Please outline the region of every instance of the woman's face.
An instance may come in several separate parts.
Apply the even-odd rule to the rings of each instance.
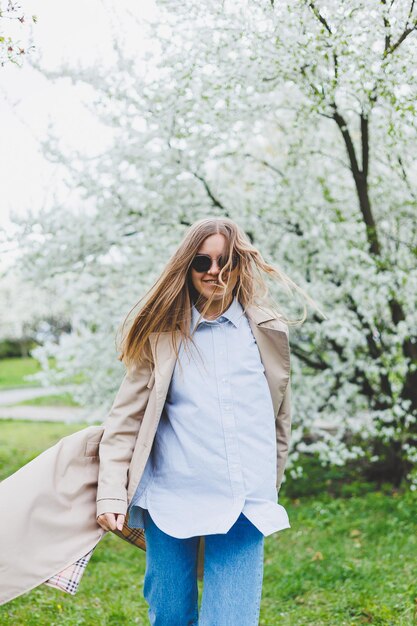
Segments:
[[[200,273],[191,268],[191,275],[192,283],[194,287],[200,295],[207,299],[213,294],[213,302],[221,300],[224,293],[224,289],[218,282],[218,276],[220,272],[220,268],[217,261],[219,256],[224,256],[224,252],[226,248],[226,237],[221,234],[215,234],[206,238],[202,243],[198,249],[197,254],[202,254],[210,256],[212,260],[211,268],[206,272]],[[239,270],[237,266],[235,269],[229,272],[230,276],[226,294],[226,300],[230,297],[237,282]],[[228,277],[226,272],[223,272],[222,278],[225,283]]]

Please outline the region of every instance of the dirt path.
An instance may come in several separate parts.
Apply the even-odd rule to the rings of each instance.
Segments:
[[[13,388],[0,390],[0,406],[14,404],[35,398],[52,395],[57,395],[67,391],[66,387],[51,386],[49,387],[32,387]]]

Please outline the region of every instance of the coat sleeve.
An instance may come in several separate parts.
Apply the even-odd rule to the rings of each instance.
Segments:
[[[276,422],[277,454],[277,490],[279,491],[282,481],[287,460],[291,434],[291,381],[289,378],[286,388],[283,399],[277,415]]]
[[[147,386],[152,372],[152,365],[142,364],[131,369],[124,377],[109,413],[103,424],[104,430],[99,449],[99,470],[97,490],[97,517],[106,512],[126,514],[127,508],[127,493],[128,471],[142,420],[149,398],[150,390]]]

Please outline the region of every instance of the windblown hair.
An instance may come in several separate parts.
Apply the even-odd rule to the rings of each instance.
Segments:
[[[268,296],[269,292],[263,273],[278,280],[288,292],[297,291],[317,309],[315,304],[308,295],[280,270],[265,261],[260,253],[251,243],[241,228],[230,218],[204,218],[194,223],[187,231],[181,243],[169,260],[162,273],[151,288],[131,310],[122,324],[122,337],[119,347],[119,358],[129,368],[140,362],[151,358],[148,339],[151,333],[169,332],[174,350],[178,353],[175,338],[176,331],[180,331],[182,338],[186,343],[193,338],[190,332],[192,303],[197,304],[203,318],[213,299],[202,302],[191,281],[191,264],[205,238],[215,234],[223,234],[227,240],[224,252],[227,261],[219,274],[218,279],[223,290],[222,309],[226,306],[226,291],[231,272],[232,256],[236,255],[238,259],[237,280],[233,293],[245,311],[248,305],[256,304],[273,312],[288,324],[301,324],[306,318],[308,312],[304,301],[302,319],[290,320],[283,315],[274,301]],[[129,318],[133,310],[141,305],[133,320],[129,322]],[[125,334],[125,327],[128,323],[128,329]]]

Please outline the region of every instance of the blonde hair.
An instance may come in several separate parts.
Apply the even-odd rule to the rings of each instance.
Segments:
[[[128,368],[140,362],[151,358],[148,339],[151,333],[169,332],[174,350],[178,354],[175,336],[176,331],[180,331],[183,340],[188,341],[192,339],[190,331],[192,303],[199,302],[199,296],[191,282],[191,263],[204,240],[211,235],[222,234],[226,239],[224,254],[227,261],[219,273],[218,280],[223,291],[221,311],[226,307],[227,289],[234,254],[238,257],[238,277],[233,293],[245,310],[250,305],[266,306],[287,324],[302,324],[307,316],[307,308],[304,301],[302,318],[295,320],[287,319],[269,295],[269,289],[262,274],[272,277],[280,282],[289,293],[296,291],[325,317],[311,298],[282,271],[265,261],[260,253],[251,243],[242,229],[231,218],[203,218],[189,227],[179,246],[169,260],[161,274],[149,291],[136,303],[126,317],[122,325],[119,360],[123,361]],[[212,301],[212,297],[203,304],[201,316],[208,310]],[[133,310],[142,303],[140,307],[132,321],[128,321]],[[130,324],[126,333],[125,324]]]

